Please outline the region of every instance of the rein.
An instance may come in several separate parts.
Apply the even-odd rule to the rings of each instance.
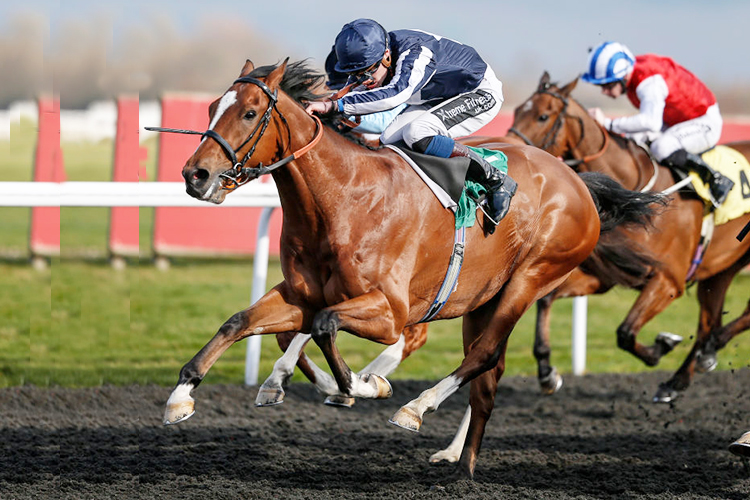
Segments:
[[[547,83],[536,92],[539,94],[546,94],[558,99],[563,103],[563,107],[549,131],[545,136],[541,145],[536,147],[545,150],[556,143],[557,137],[562,128],[563,122],[565,118],[575,118],[579,123],[581,131],[581,135],[577,143],[571,150],[577,149],[582,143],[585,138],[583,119],[578,116],[573,116],[566,113],[569,103],[569,99],[565,96],[549,90],[550,85]],[[602,125],[596,122],[603,134],[604,138],[604,142],[602,148],[597,152],[579,159],[568,159],[563,161],[568,165],[572,167],[587,163],[597,159],[605,153],[609,145],[609,134]],[[508,130],[523,140],[527,145],[536,146],[529,138],[515,127],[512,127]]]
[[[269,104],[261,119],[247,138],[235,149],[219,134],[211,129],[202,132],[193,130],[156,127],[145,127],[146,130],[160,132],[200,135],[202,139],[208,137],[216,141],[221,147],[232,164],[232,168],[220,174],[222,181],[222,189],[232,191],[254,179],[270,173],[274,170],[304,155],[318,143],[322,136],[323,128],[319,118],[313,115],[316,127],[315,135],[310,143],[286,157],[266,167],[261,162],[255,167],[246,167],[245,165],[252,156],[259,142],[271,121],[272,113],[275,110],[287,128],[288,142],[291,143],[291,129],[286,119],[277,106],[278,100],[278,88],[272,92],[263,81],[249,76],[237,78],[233,83],[250,83],[259,87],[269,98]],[[242,160],[238,160],[237,155],[255,136],[254,142]]]

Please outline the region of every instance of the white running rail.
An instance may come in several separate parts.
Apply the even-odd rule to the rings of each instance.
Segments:
[[[210,205],[186,195],[184,183],[180,182],[0,182],[0,207],[205,207]],[[251,299],[251,304],[257,301],[265,292],[267,273],[269,240],[268,233],[269,221],[274,209],[281,205],[274,183],[250,183],[233,193],[219,206],[238,207],[265,207],[259,219]],[[573,374],[580,375],[585,372],[586,346],[586,319],[587,297],[575,297],[573,306],[572,353]],[[260,336],[253,336],[248,339],[245,372],[245,384],[257,385],[260,354]]]

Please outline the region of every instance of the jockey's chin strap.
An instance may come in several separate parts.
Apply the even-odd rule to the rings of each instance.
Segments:
[[[156,127],[144,127],[150,131],[200,135],[203,139],[208,137],[216,141],[221,147],[232,164],[232,168],[220,174],[222,181],[222,189],[232,191],[252,180],[270,173],[274,170],[304,155],[318,143],[322,136],[323,128],[318,116],[311,116],[315,120],[316,128],[315,134],[310,143],[286,157],[266,167],[261,162],[255,167],[246,167],[245,165],[252,156],[261,138],[269,125],[274,109],[288,129],[288,142],[291,143],[291,129],[286,119],[277,107],[278,97],[278,88],[272,92],[264,82],[253,77],[245,76],[237,79],[233,83],[250,83],[259,87],[269,98],[268,107],[249,136],[235,149],[219,134],[210,128],[203,132],[191,130]],[[238,160],[237,153],[245,147],[255,136],[254,142],[242,160]]]
[[[562,101],[563,107],[549,131],[544,137],[539,148],[545,150],[555,144],[559,133],[562,129],[563,122],[565,118],[574,118],[578,120],[581,131],[581,135],[576,145],[572,150],[578,149],[585,137],[583,119],[580,117],[567,114],[567,108],[569,104],[569,98],[559,93],[549,90],[551,84],[545,83],[538,88],[537,93],[550,95]],[[608,148],[609,142],[609,134],[599,122],[596,122],[603,134],[604,138],[604,142],[602,148],[596,153],[576,159],[576,158],[563,160],[568,165],[573,167],[590,162],[602,156]],[[523,140],[527,145],[536,146],[532,140],[513,126],[508,130]]]

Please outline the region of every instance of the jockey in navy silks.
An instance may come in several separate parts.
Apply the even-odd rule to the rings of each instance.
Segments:
[[[334,70],[348,75],[348,83],[359,83],[355,89],[336,100],[310,102],[308,112],[328,113],[335,111],[351,116],[366,115],[392,110],[403,105],[407,105],[387,126],[380,136],[383,145],[403,141],[416,152],[446,158],[460,156],[469,157],[482,168],[483,175],[471,175],[487,189],[488,216],[496,224],[507,212],[517,187],[514,180],[493,166],[470,148],[456,142],[454,138],[472,134],[496,117],[503,102],[502,85],[488,65],[473,48],[450,39],[418,30],[399,30],[388,32],[378,23],[369,19],[358,19],[345,25],[336,38],[334,47],[337,60]]]
[[[608,130],[627,136],[648,147],[653,157],[660,163],[671,168],[694,171],[708,184],[714,206],[722,204],[734,185],[733,181],[710,168],[699,155],[715,146],[720,138],[723,122],[716,99],[711,91],[692,73],[669,58],[652,54],[634,56],[628,48],[618,42],[604,42],[591,51],[588,59],[587,72],[581,76],[583,80],[601,87],[603,94],[615,99],[625,93],[633,105],[639,109],[639,114],[612,119],[606,118],[599,108],[589,110],[590,114]]]

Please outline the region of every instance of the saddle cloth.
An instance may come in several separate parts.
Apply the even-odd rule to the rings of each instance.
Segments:
[[[723,224],[750,212],[750,165],[744,155],[729,147],[720,145],[702,154],[704,161],[715,170],[733,180],[735,184],[724,203],[714,211],[715,225]],[[710,206],[709,190],[708,185],[703,182],[697,174],[691,172],[692,184],[697,194]]]
[[[400,155],[415,171],[433,192],[444,207],[450,209],[455,213],[456,221],[456,229],[473,226],[476,220],[477,201],[485,194],[485,188],[480,184],[465,178],[472,160],[466,157],[443,158],[417,153],[408,148],[404,142],[384,146]],[[489,163],[507,174],[507,157],[503,152],[481,148],[471,148],[485,158]]]

